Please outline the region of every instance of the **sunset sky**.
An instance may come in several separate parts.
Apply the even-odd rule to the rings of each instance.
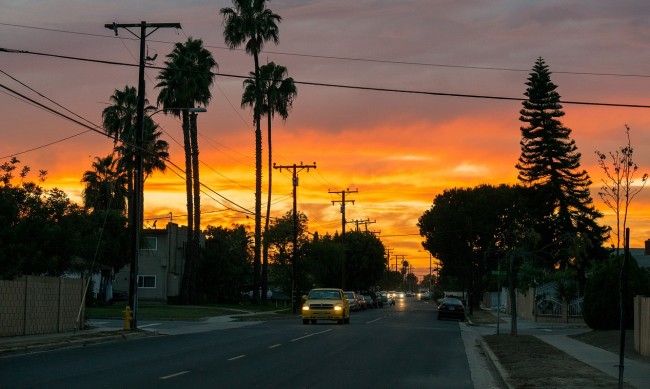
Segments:
[[[333,233],[341,230],[340,197],[328,191],[359,190],[347,196],[346,219],[376,222],[368,225],[392,251],[391,265],[394,269],[396,254],[412,263],[418,276],[429,273],[429,253],[423,252],[416,219],[431,206],[434,197],[447,188],[517,182],[515,165],[520,153],[520,101],[454,96],[462,95],[523,98],[526,79],[538,56],[546,60],[563,101],[650,106],[650,1],[572,0],[540,1],[508,0],[481,1],[353,0],[272,0],[268,7],[281,16],[279,45],[267,44],[259,60],[284,65],[297,83],[298,95],[287,121],[275,120],[273,130],[274,161],[279,165],[316,163],[317,169],[299,172],[298,209],[308,215],[310,232]],[[203,226],[242,223],[253,229],[253,218],[225,208],[254,210],[255,163],[252,111],[240,108],[242,78],[253,70],[253,59],[242,50],[229,50],[224,42],[220,8],[233,4],[229,1],[167,0],[60,1],[0,0],[0,48],[137,65],[139,42],[123,28],[117,37],[104,23],[180,23],[183,29],[159,29],[147,38],[149,56],[158,55],[154,65],[160,67],[175,43],[191,37],[202,39],[220,66],[211,102],[198,118],[202,183],[208,188],[202,198]],[[82,175],[96,158],[110,154],[113,140],[59,117],[16,96],[10,89],[62,112],[51,100],[98,126],[102,112],[115,90],[137,85],[137,67],[0,51],[0,132],[0,164],[16,155],[24,166],[49,170],[46,186],[62,188],[74,201],[80,201]],[[606,216],[601,222],[614,227],[614,218],[597,195],[603,183],[595,151],[611,152],[625,145],[625,124],[630,127],[635,159],[641,173],[650,172],[650,109],[564,103],[563,123],[570,128],[582,157],[581,163],[593,179],[592,198]],[[160,228],[169,220],[186,225],[184,181],[176,168],[149,178],[145,184],[145,223]],[[634,248],[650,238],[650,189],[643,190],[633,202],[628,219]],[[272,216],[281,216],[292,208],[291,172],[274,170]],[[160,125],[170,146],[171,160],[184,167],[180,123],[157,112],[153,117]],[[155,105],[157,69],[146,70],[147,98]],[[387,89],[393,91],[376,91],[337,87],[330,85]]]

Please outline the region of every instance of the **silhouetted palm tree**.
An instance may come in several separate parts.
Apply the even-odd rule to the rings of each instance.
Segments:
[[[119,156],[117,160],[120,170],[126,174],[128,201],[128,216],[132,216],[133,205],[132,198],[134,183],[136,133],[135,126],[137,115],[137,89],[126,85],[123,90],[115,90],[114,94],[110,97],[111,105],[103,110],[102,115],[103,128],[106,133],[114,138],[114,149]],[[143,172],[146,178],[156,170],[164,172],[167,168],[164,161],[168,156],[168,143],[160,138],[162,134],[151,118],[145,116],[143,123]],[[150,110],[155,107],[147,106],[145,110]],[[145,105],[149,104],[145,99]]]
[[[189,112],[189,108],[193,108],[197,105],[208,105],[212,97],[210,89],[213,84],[215,75],[212,70],[218,66],[211,53],[203,47],[202,39],[195,40],[190,37],[184,44],[176,43],[172,52],[166,56],[165,68],[159,74],[157,88],[161,88],[157,100],[167,114],[182,118],[185,158],[187,210],[188,214],[188,235],[189,249],[186,255],[184,274],[181,289],[181,298],[183,302],[192,304],[196,302],[196,272],[198,264],[200,231],[200,198],[199,155],[196,116]]]
[[[261,113],[267,116],[268,171],[268,183],[267,204],[264,231],[261,280],[261,290],[266,290],[268,285],[268,249],[269,245],[267,241],[269,226],[272,191],[272,120],[276,112],[286,121],[294,99],[297,95],[297,89],[293,79],[287,76],[287,68],[272,62],[260,67],[260,89],[262,96],[262,104]],[[250,77],[244,81],[244,91],[241,103],[242,107],[249,106],[255,107],[257,84],[254,75],[251,71]],[[261,297],[262,301],[266,301],[266,293],[262,293]]]
[[[245,43],[245,51],[253,56],[255,80],[260,80],[259,54],[263,47],[264,43],[270,40],[277,44],[279,40],[279,33],[278,24],[282,18],[267,8],[267,0],[232,0],[233,7],[224,7],[219,11],[224,17],[224,30],[223,35],[226,43],[232,50]],[[262,140],[260,119],[261,115],[262,98],[261,91],[257,88],[255,99],[254,113],[256,152],[255,226],[255,235],[253,282],[253,298],[255,302],[259,301],[259,289],[261,242],[261,194],[262,160]]]
[[[81,182],[85,184],[82,194],[85,208],[96,210],[116,210],[124,214],[125,210],[127,193],[127,176],[113,153],[104,158],[96,157],[92,165],[93,170],[86,171],[83,175]]]

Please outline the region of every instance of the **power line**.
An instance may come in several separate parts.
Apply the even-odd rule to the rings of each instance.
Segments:
[[[428,62],[403,61],[340,56],[332,56],[303,53],[295,53],[279,51],[264,51],[265,53],[279,55],[319,59],[360,62],[389,64],[415,66],[435,67],[477,70],[481,70],[511,72],[530,72],[530,69],[524,69],[490,66],[480,66],[449,64],[444,64]],[[564,71],[552,71],[556,74],[561,74],[591,76],[650,78],[650,75],[642,74],[602,72]],[[39,27],[5,23],[0,23],[0,25],[53,32],[65,33],[85,36],[115,39],[115,37],[101,34],[79,32],[75,31],[56,29]],[[205,45],[205,47],[221,50],[234,51],[244,51],[244,49],[232,49],[225,46]],[[153,39],[149,42],[167,44],[174,44],[174,42]],[[134,38],[121,38],[124,39],[136,41]],[[185,36],[187,37],[183,29],[181,28]]]
[[[99,126],[93,124],[94,127],[91,126],[62,113],[57,111],[38,102],[0,83],[0,88],[5,89],[14,94],[62,118],[70,121],[108,138],[113,138],[101,130]],[[241,209],[243,211],[238,211],[232,208],[231,211],[253,214],[255,213],[231,200],[228,199],[201,182],[200,185],[220,197],[232,204]],[[185,172],[181,168],[172,161],[167,158],[162,158],[166,163],[173,166],[180,171]],[[122,141],[129,146],[135,148],[135,145]],[[147,149],[142,149],[141,152],[150,153]],[[2,158],[8,158],[17,154],[13,154]],[[80,135],[79,133],[71,137]],[[44,145],[38,148],[46,147]],[[52,143],[59,143],[58,141]]]
[[[512,101],[525,101],[525,98],[515,97],[455,93],[411,90],[379,87],[369,87],[350,85],[319,82],[302,81],[294,80],[294,83],[303,85],[370,91],[409,94],[426,95],[431,96],[450,97]],[[138,65],[113,61],[99,60],[68,56],[3,48],[0,48],[0,52],[35,55],[82,61],[114,65],[128,66],[133,67]],[[560,100],[561,104],[613,107],[632,108],[650,108],[650,105],[619,103],[610,103],[582,101]],[[244,79],[249,78],[249,76],[238,75],[222,73],[213,73],[217,76]],[[151,66],[147,66],[147,68],[160,70],[164,69],[163,67]]]

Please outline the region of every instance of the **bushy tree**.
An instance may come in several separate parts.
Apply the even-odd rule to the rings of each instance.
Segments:
[[[110,218],[104,217],[100,219],[88,213],[84,209],[71,201],[64,192],[58,189],[45,189],[40,185],[44,182],[47,172],[43,171],[39,172],[38,182],[28,181],[29,167],[23,167],[17,177],[13,175],[20,161],[15,158],[0,166],[0,237],[4,248],[0,252],[0,278],[9,279],[22,275],[36,275],[59,276],[67,272],[77,272],[89,270],[92,263],[100,265],[108,248],[113,249],[120,247],[119,240],[106,241],[113,235],[104,232],[114,226],[119,232],[124,230],[124,217]],[[118,222],[110,225],[109,220]],[[113,265],[120,265],[114,262],[107,262]],[[125,257],[120,254],[117,259]]]
[[[345,274],[346,278],[345,282],[346,288],[353,290],[368,290],[378,285],[388,264],[385,254],[385,248],[380,239],[371,233],[360,231],[345,232],[345,241],[339,236],[345,248]]]
[[[304,283],[305,290],[317,287],[332,287],[341,285],[343,258],[345,254],[345,249],[341,242],[330,235],[326,235],[320,238],[317,234],[314,238],[303,246],[303,254],[305,263],[304,268],[305,272]]]
[[[499,229],[502,228],[504,215],[511,215],[521,197],[517,188],[506,185],[495,186],[481,185],[474,188],[456,188],[447,190],[435,197],[431,208],[423,213],[418,222],[420,233],[425,239],[423,247],[441,261],[440,284],[471,291],[473,296],[479,296],[489,280],[485,276],[492,270],[496,270],[498,258],[503,258],[505,254],[498,249],[497,242]]]
[[[293,277],[296,276],[296,288],[301,284],[304,272],[302,265],[302,261],[300,247],[306,240],[306,235],[308,219],[304,213],[298,212],[297,239],[299,247],[294,249],[293,245],[294,227],[293,211],[288,211],[284,216],[273,221],[265,238],[269,243],[269,253],[270,263],[273,265],[274,271],[269,277],[271,281],[277,284],[283,285],[283,289],[287,294],[291,295],[291,286]],[[294,264],[294,259],[296,262],[296,275],[293,274]]]
[[[230,228],[207,226],[205,248],[203,258],[199,265],[197,289],[201,302],[210,303],[228,303],[239,301],[242,292],[250,281],[249,251],[250,237],[243,226],[237,226]]]

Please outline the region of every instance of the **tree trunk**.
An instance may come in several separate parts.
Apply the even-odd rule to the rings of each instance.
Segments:
[[[190,300],[190,290],[192,282],[194,278],[194,267],[193,263],[194,259],[192,242],[194,237],[193,228],[193,208],[192,185],[191,142],[190,144],[189,116],[187,111],[182,111],[182,122],[184,142],[186,180],[187,222],[187,236],[185,252],[185,258],[184,269],[179,299],[181,304],[189,304]]]
[[[261,100],[258,51],[254,51],[253,54],[255,67],[256,89],[256,101],[254,109],[255,135],[255,169],[256,173],[255,192],[255,213],[254,252],[253,275],[253,301],[258,304],[259,300],[261,250],[261,202],[262,168],[262,139],[260,118]]]
[[[511,336],[517,336],[517,311],[516,290],[516,286],[515,279],[516,281],[515,266],[515,256],[511,253],[509,260],[509,270],[508,274],[509,288],[509,292],[511,312]]]
[[[269,112],[267,113],[268,127],[267,137],[268,149],[268,184],[267,203],[265,221],[263,247],[263,259],[261,273],[261,288],[262,292],[261,299],[262,303],[267,303],[268,275],[268,250],[269,252],[268,234],[271,208],[272,192],[272,141],[271,137],[272,115],[272,109],[270,101],[269,104]]]
[[[192,243],[193,247],[192,251],[193,255],[192,268],[192,279],[190,279],[189,297],[189,301],[192,305],[197,303],[197,296],[196,287],[198,268],[201,256],[200,243],[201,230],[200,193],[199,160],[198,134],[197,123],[197,114],[193,112],[190,116],[190,137],[192,156],[192,168],[194,221],[193,226],[193,238]]]

